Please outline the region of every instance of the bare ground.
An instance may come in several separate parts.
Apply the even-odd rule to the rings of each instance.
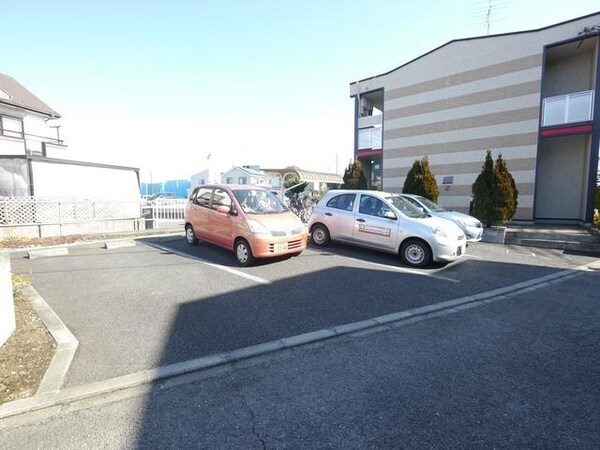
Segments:
[[[0,349],[0,404],[11,401],[31,396],[35,394],[54,355],[56,343],[34,310],[30,302],[20,294],[15,294],[15,303],[16,329],[13,334]]]

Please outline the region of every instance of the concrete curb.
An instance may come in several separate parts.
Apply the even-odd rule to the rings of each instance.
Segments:
[[[159,238],[176,237],[178,236],[183,238],[184,236],[183,232],[175,232],[171,231],[171,232],[160,233],[148,235],[144,235],[128,238],[118,238],[102,240],[76,242],[65,244],[61,244],[50,246],[41,246],[33,247],[15,248],[1,249],[0,253],[7,253],[11,255],[17,253],[27,253],[33,251],[44,250],[48,250],[60,248],[86,247],[87,246],[93,247],[100,246],[104,246],[108,243],[126,240],[132,240],[134,241],[151,238]]]
[[[36,395],[53,392],[57,392],[62,386],[74,356],[79,343],[75,337],[51,308],[32,286],[26,286],[21,292],[32,304],[36,312],[52,336],[57,345],[54,356],[41,382]]]
[[[579,276],[586,272],[600,269],[600,260],[596,262],[558,272],[516,284],[469,296],[462,297],[431,305],[416,308],[406,311],[394,313],[365,320],[280,339],[235,350],[160,367],[141,371],[59,391],[45,392],[30,398],[14,401],[0,406],[0,419],[12,417],[31,412],[45,410],[54,411],[64,406],[88,399],[150,384],[166,379],[219,367],[280,351],[347,335],[358,336],[362,334],[396,328],[426,319],[459,312],[472,307],[484,305],[523,293],[546,287],[550,284]]]
[[[28,251],[28,259],[34,259],[42,257],[64,256],[69,254],[69,249],[66,247],[56,247],[52,248],[47,248],[32,250]]]
[[[104,244],[104,248],[108,250],[110,250],[119,248],[132,247],[136,246],[136,242],[133,240],[114,240],[112,241],[106,241]]]

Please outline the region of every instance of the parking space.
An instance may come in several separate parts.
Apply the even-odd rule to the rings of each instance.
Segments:
[[[393,313],[507,286],[591,262],[593,258],[552,251],[534,251],[487,244],[471,245],[467,256],[452,264],[417,270],[402,266],[396,256],[334,244],[324,249],[309,247],[301,256],[273,261],[264,261],[253,267],[239,268],[231,252],[206,244],[189,247],[182,236],[145,238],[135,246],[106,251],[98,246],[70,248],[70,255],[30,260],[16,254],[12,259],[13,272],[32,274],[34,286],[81,342],[67,380],[67,386],[73,386],[282,338]]]

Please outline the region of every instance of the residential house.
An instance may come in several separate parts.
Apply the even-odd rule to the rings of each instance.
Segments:
[[[355,152],[371,185],[393,192],[401,192],[407,175],[415,160],[427,155],[440,187],[440,204],[451,209],[468,212],[472,196],[471,186],[480,172],[487,151],[491,150],[494,158],[501,153],[514,177],[519,193],[516,221],[565,224],[584,224],[592,221],[600,142],[600,12],[539,29],[451,41],[395,69],[350,84],[350,93],[355,105]]]
[[[13,78],[0,73],[0,197],[20,197],[27,196],[97,198],[127,200],[139,200],[139,169],[135,168],[89,162],[68,160],[68,147],[60,137],[60,126],[56,121],[62,116]]]
[[[208,168],[194,174],[190,178],[192,187],[199,185],[210,184],[217,184],[221,183],[222,172],[212,168]]]
[[[260,170],[259,166],[235,166],[221,175],[221,182],[225,184],[231,184],[252,185],[270,187],[271,185],[271,179]]]

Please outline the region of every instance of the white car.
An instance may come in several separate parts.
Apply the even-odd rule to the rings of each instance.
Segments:
[[[483,227],[481,222],[476,218],[460,212],[446,210],[434,202],[422,196],[411,194],[400,194],[406,199],[411,202],[425,213],[453,221],[455,223],[462,229],[466,236],[468,242],[477,242],[481,241],[483,233]]]
[[[314,245],[325,246],[332,240],[376,249],[392,253],[399,253],[403,262],[409,266],[420,267],[428,265],[431,261],[450,262],[460,258],[466,252],[466,239],[463,231],[453,222],[425,214],[399,195],[380,191],[356,190],[331,190],[320,200],[314,209],[308,226]]]

